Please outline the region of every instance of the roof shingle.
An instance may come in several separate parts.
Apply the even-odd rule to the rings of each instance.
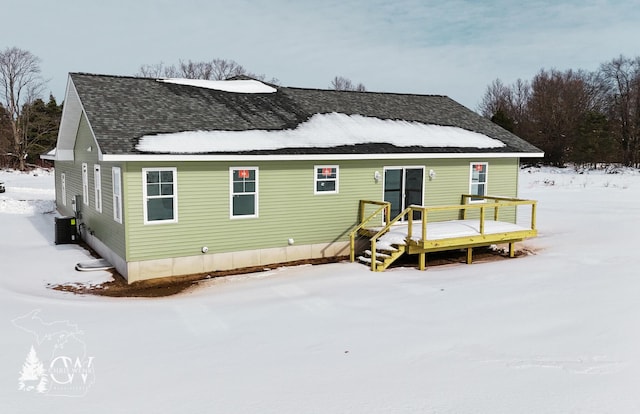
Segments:
[[[103,154],[119,155],[140,153],[135,147],[141,137],[147,135],[201,130],[206,131],[224,130],[228,131],[292,129],[315,114],[336,112],[351,115],[356,114],[383,119],[405,120],[445,126],[454,126],[486,135],[506,143],[504,147],[491,149],[490,152],[527,153],[540,153],[539,149],[445,96],[322,90],[282,87],[277,87],[276,93],[254,94],[233,93],[184,85],[159,82],[151,78],[142,78],[72,73],[70,76]],[[245,154],[265,155],[270,154],[301,154],[398,153],[487,152],[487,149],[459,148],[398,147],[393,145],[364,144],[325,148],[288,148],[275,150],[242,152]]]

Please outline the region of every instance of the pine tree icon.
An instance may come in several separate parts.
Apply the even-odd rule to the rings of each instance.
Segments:
[[[43,364],[38,357],[32,345],[30,350],[23,365],[18,382],[18,389],[25,391],[32,391],[34,390],[39,393],[45,393],[47,390],[47,376]]]

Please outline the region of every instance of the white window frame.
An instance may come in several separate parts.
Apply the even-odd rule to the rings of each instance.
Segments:
[[[145,225],[150,225],[174,223],[178,223],[178,200],[177,177],[177,167],[156,167],[154,168],[142,168],[143,203],[143,217]],[[168,196],[147,196],[147,172],[157,172],[170,171],[173,173],[173,192],[172,196],[173,202],[173,218],[165,220],[148,220],[148,210],[147,203],[150,198],[163,198]]]
[[[94,188],[95,208],[97,212],[102,213],[102,193],[101,172],[101,168],[99,164],[94,164]]]
[[[122,188],[121,171],[120,167],[112,167],[112,182],[113,204],[113,218],[115,222],[122,223]]]
[[[83,203],[88,206],[89,206],[89,193],[88,172],[88,167],[87,163],[82,163],[82,189]]]
[[[65,173],[61,173],[60,177],[61,193],[61,200],[63,205],[65,206],[67,205],[66,196],[66,175]]]
[[[255,167],[229,167],[229,213],[230,219],[242,219],[257,218],[259,215],[259,168],[254,166]],[[234,193],[234,186],[233,175],[234,171],[238,171],[240,170],[253,170],[255,173],[255,192],[250,192]],[[235,195],[239,195],[241,194],[245,195],[250,194],[254,194],[254,215],[233,215],[233,200]]]
[[[488,170],[489,162],[470,162],[469,179],[469,194],[473,196],[473,188],[474,184],[484,184],[484,194],[477,194],[480,196],[486,196],[488,193]],[[483,165],[485,169],[485,178],[484,182],[480,182],[476,183],[473,182],[473,175],[474,169],[476,165]],[[482,199],[470,197],[469,203],[482,203],[486,202],[486,199]]]
[[[337,194],[339,193],[339,165],[314,165],[314,195],[318,195]],[[318,182],[324,182],[335,181],[335,190],[327,191],[318,191]],[[326,169],[335,169],[335,178],[318,178],[318,169]]]

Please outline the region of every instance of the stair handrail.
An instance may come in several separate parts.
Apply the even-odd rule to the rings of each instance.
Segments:
[[[353,262],[355,261],[355,237],[358,232],[376,216],[384,210],[384,214],[387,222],[390,216],[391,202],[384,202],[368,200],[360,200],[360,216],[361,222],[349,233],[350,239],[350,261]],[[374,211],[371,215],[363,219],[364,213],[364,204],[370,204],[379,205],[380,207]]]
[[[383,228],[370,238],[372,255],[373,255],[371,263],[372,271],[376,271],[376,240],[381,236],[387,232],[391,227],[394,224],[411,211],[413,210],[413,206],[409,206],[399,214],[393,219],[387,222]]]

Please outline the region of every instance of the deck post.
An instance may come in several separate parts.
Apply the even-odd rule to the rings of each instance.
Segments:
[[[424,271],[426,268],[426,253],[424,252],[419,254],[419,269],[420,271]]]
[[[350,262],[354,263],[353,262],[355,261],[355,235],[356,234],[352,233],[350,235]]]
[[[485,214],[485,209],[483,205],[481,208],[480,206],[480,234],[483,235],[484,235]]]
[[[377,254],[376,241],[375,239],[371,239],[371,267],[372,271],[376,271],[377,269]]]
[[[424,247],[426,243],[427,237],[427,220],[428,222],[427,209],[425,208],[423,209],[422,218],[422,245],[424,249]]]
[[[515,251],[514,247],[515,243],[514,242],[510,242],[509,245],[509,257],[511,258],[515,257]]]
[[[535,202],[533,202],[532,206],[531,225],[531,229],[534,230],[536,229],[536,209],[537,203]]]
[[[468,247],[467,249],[466,262],[468,264],[472,264],[472,253],[473,249],[472,247]]]

